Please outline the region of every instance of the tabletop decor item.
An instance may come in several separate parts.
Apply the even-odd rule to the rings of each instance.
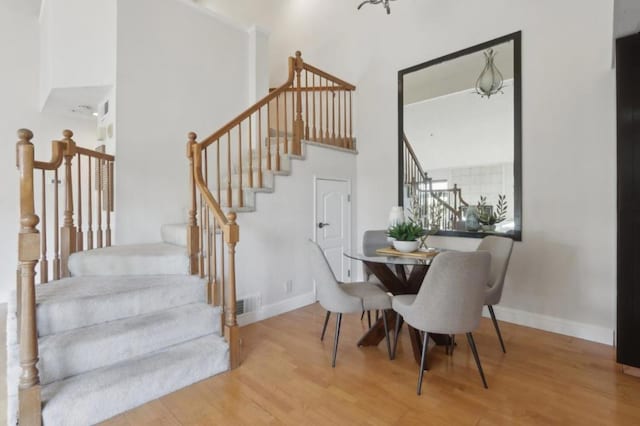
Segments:
[[[425,235],[425,231],[421,225],[417,223],[409,221],[409,222],[400,223],[390,227],[388,230],[389,237],[394,238],[393,247],[397,250],[403,252],[412,252],[417,250],[420,244],[419,238]]]
[[[506,220],[507,206],[506,195],[502,194],[498,194],[498,202],[496,206],[496,210],[495,213],[491,207],[486,204],[486,196],[480,196],[480,200],[477,205],[477,209],[479,214],[478,220],[484,231],[495,231],[495,225]]]
[[[391,208],[388,219],[388,223],[389,227],[391,227],[401,223],[405,222],[404,208],[401,206],[395,206]]]

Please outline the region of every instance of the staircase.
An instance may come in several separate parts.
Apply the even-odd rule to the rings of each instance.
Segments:
[[[255,193],[275,191],[275,176],[290,174],[292,159],[304,159],[302,141],[354,153],[355,139],[352,134],[351,99],[355,87],[304,62],[299,52],[289,59],[289,77],[285,83],[216,132],[198,143],[196,133],[188,134],[187,157],[190,164],[189,184],[190,204],[187,225],[166,225],[161,229],[162,243],[111,247],[115,156],[77,146],[70,130],[64,130],[62,140],[52,142],[52,159],[47,162],[35,160],[32,131],[23,129],[18,132],[17,165],[20,172],[20,231],[18,237],[18,266],[15,295],[9,305],[7,323],[7,349],[8,425],[76,425],[94,424],[180,388],[241,365],[240,338],[236,317],[235,247],[240,237],[235,214],[256,210]],[[63,178],[62,198],[57,183],[50,195],[45,183]]]

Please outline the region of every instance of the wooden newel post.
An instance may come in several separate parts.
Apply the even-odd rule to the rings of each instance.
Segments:
[[[199,263],[198,259],[199,253],[199,235],[200,233],[197,218],[196,188],[194,172],[193,148],[196,144],[197,135],[193,132],[188,133],[187,152],[187,157],[189,160],[189,179],[190,201],[190,208],[188,213],[187,236],[187,248],[190,261],[190,274],[199,274]]]
[[[230,367],[233,369],[240,365],[241,360],[240,351],[240,346],[239,329],[236,318],[236,285],[235,262],[235,247],[239,239],[239,228],[236,222],[236,213],[232,212],[227,214],[228,222],[225,227],[224,238],[228,248],[228,280],[225,284],[225,288],[224,295],[225,299],[224,308],[224,334],[226,339],[229,344],[230,356]]]
[[[295,108],[296,108],[296,116],[293,129],[293,141],[291,150],[291,154],[296,155],[301,155],[301,140],[303,139],[304,131],[304,124],[302,116],[302,98],[301,73],[304,63],[301,57],[301,52],[296,50],[295,57],[295,64],[294,62],[297,84]]]
[[[20,363],[22,371],[19,381],[19,419],[21,425],[41,425],[41,406],[39,373],[36,365],[38,361],[38,347],[36,323],[35,267],[39,258],[40,244],[40,235],[36,227],[39,221],[34,209],[34,147],[31,141],[33,134],[30,130],[22,129],[18,131],[19,140],[17,144],[17,160],[20,176],[20,229],[18,237],[18,256],[20,275],[19,291],[20,315],[19,333],[20,341]]]
[[[69,256],[76,251],[76,229],[73,222],[73,193],[72,170],[72,160],[76,153],[76,143],[71,139],[73,135],[72,131],[67,129],[63,131],[65,147],[64,156],[65,178],[65,207],[63,219],[63,225],[60,230],[61,246],[61,277],[69,277],[68,262]]]

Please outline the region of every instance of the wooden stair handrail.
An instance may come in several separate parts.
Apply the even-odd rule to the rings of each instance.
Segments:
[[[289,75],[287,81],[282,85],[264,97],[255,104],[233,119],[216,132],[199,142],[200,149],[203,150],[222,137],[237,126],[243,121],[278,97],[282,93],[293,84],[295,72],[295,59],[290,57],[289,60]]]
[[[352,91],[356,90],[356,86],[345,81],[328,73],[321,70],[309,64],[304,63],[302,67],[305,70],[309,71],[318,75],[323,78],[337,84],[343,88],[344,90],[348,90]]]

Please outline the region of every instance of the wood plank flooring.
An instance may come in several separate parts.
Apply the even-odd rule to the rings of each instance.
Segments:
[[[422,396],[415,394],[418,367],[413,359],[406,329],[401,334],[397,359],[390,362],[383,342],[377,347],[358,348],[355,344],[366,328],[357,315],[344,316],[336,368],[332,370],[330,363],[334,321],[330,322],[325,342],[318,341],[325,313],[317,304],[242,328],[245,360],[240,368],[193,385],[109,420],[103,425],[249,425],[272,424],[303,425],[564,425],[640,425],[640,379],[624,375],[616,362],[612,347],[505,323],[501,325],[508,353],[503,354],[490,321],[485,319],[474,334],[489,386],[488,391],[483,388],[465,337],[460,335],[453,357],[446,356],[443,346],[430,349]]]
[[[334,320],[330,321],[325,342],[318,341],[325,313],[317,304],[242,328],[245,360],[240,368],[190,386],[109,420],[106,425],[372,425],[640,425],[640,379],[622,374],[612,347],[501,322],[508,354],[502,353],[490,321],[485,319],[474,334],[489,386],[488,391],[483,388],[464,335],[458,337],[458,345],[452,358],[447,356],[442,346],[430,349],[422,396],[415,394],[418,367],[413,359],[406,329],[402,331],[396,361],[388,360],[384,341],[377,347],[358,348],[355,343],[367,328],[357,315],[344,316],[336,368],[330,366]],[[0,413],[4,415],[4,398],[0,398]]]

